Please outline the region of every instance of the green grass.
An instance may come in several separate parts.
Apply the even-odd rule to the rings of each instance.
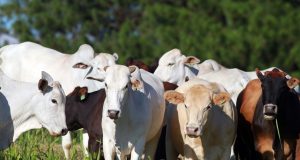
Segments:
[[[8,148],[0,151],[0,160],[35,160],[39,159],[44,160],[64,160],[64,155],[63,150],[61,146],[61,137],[54,137],[50,136],[50,135],[46,129],[38,129],[36,130],[32,130],[27,132],[23,134]],[[81,130],[72,133],[72,138],[71,159],[80,160],[84,159],[84,157],[82,142]],[[85,158],[86,160],[90,158]]]

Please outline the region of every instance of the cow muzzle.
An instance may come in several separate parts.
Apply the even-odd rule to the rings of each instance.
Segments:
[[[193,127],[187,126],[186,129],[186,135],[188,135],[190,137],[195,138],[199,136],[200,136],[200,131],[199,127]]]
[[[277,105],[273,104],[265,104],[263,107],[263,112],[265,121],[266,120],[274,120],[276,117],[278,110],[278,109]]]
[[[53,136],[57,137],[58,136],[63,136],[67,134],[68,130],[69,129],[65,128],[63,129],[62,129],[60,133],[52,132],[50,132],[50,135]]]
[[[108,117],[112,119],[114,119],[114,120],[119,118],[119,111],[117,110],[108,110]]]

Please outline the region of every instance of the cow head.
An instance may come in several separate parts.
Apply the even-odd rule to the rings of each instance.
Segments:
[[[293,88],[299,84],[299,80],[297,78],[293,78],[287,79],[285,73],[278,70],[279,69],[273,69],[275,70],[265,72],[264,76],[257,68],[256,71],[257,76],[261,82],[262,93],[263,113],[265,119],[268,120],[272,120],[276,118],[278,111],[278,107],[277,105],[279,97],[286,91],[287,91]]]
[[[79,110],[78,109],[78,103],[85,102],[88,97],[88,91],[87,87],[76,87],[66,98],[66,105],[65,112],[67,116],[66,115],[66,120],[67,126],[70,131],[76,130],[82,128],[82,127],[78,119],[78,113],[82,112]]]
[[[65,94],[59,82],[55,81],[53,81],[52,77],[47,73],[43,71],[42,72],[42,77],[39,81],[38,85],[38,89],[40,90],[42,98],[38,97],[33,97],[33,102],[35,107],[34,109],[34,113],[37,118],[42,125],[46,128],[47,128],[51,135],[57,136],[58,135],[64,135],[66,134],[68,130],[67,129],[65,115],[65,105],[66,99]]]
[[[92,82],[97,89],[104,88],[104,79],[106,74],[105,69],[107,67],[116,64],[116,63],[118,59],[118,54],[116,53],[112,54],[104,53],[100,53],[91,61],[90,66],[91,66],[85,76],[88,80],[89,79],[97,80],[99,82],[93,81]],[[91,90],[89,91],[93,91],[95,90]]]
[[[139,69],[135,66],[125,67],[127,66],[117,65],[111,65],[113,66],[106,67],[106,76],[104,82],[105,82],[106,98],[103,113],[104,116],[107,116],[112,119],[116,119],[120,118],[124,109],[123,107],[126,103],[128,95],[128,92],[134,90],[142,90],[143,88],[143,81],[142,81]]]
[[[172,83],[176,84],[180,84],[184,82],[188,79],[190,79],[196,77],[197,73],[193,73],[195,68],[191,67],[191,65],[196,64],[200,62],[200,60],[195,57],[191,56],[187,57],[181,54],[181,51],[178,49],[172,49],[163,55],[159,60],[159,64],[157,68],[154,73],[156,75],[163,81]]]
[[[208,117],[210,111],[212,107],[217,106],[221,106],[226,102],[230,100],[230,95],[226,92],[224,92],[214,93],[213,90],[207,88],[207,87],[198,84],[193,86],[187,90],[185,94],[180,93],[175,91],[169,91],[165,92],[164,97],[169,102],[177,105],[181,105],[185,107],[185,109],[187,117],[187,122],[185,132],[189,137],[198,137],[203,134],[203,132],[205,129],[207,125],[206,125],[209,118]]]

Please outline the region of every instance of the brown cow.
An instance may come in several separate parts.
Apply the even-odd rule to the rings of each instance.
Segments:
[[[235,144],[235,153],[238,158],[242,160],[257,160],[261,159],[265,160],[284,159],[295,159],[295,150],[296,140],[300,131],[300,127],[299,122],[300,118],[300,106],[297,94],[290,89],[294,87],[299,83],[299,80],[294,78],[287,79],[285,73],[275,69],[272,71],[267,71],[264,76],[258,69],[256,72],[259,79],[256,79],[249,82],[244,90],[240,94],[237,101],[238,117],[238,123],[237,136]],[[278,122],[279,131],[277,128],[276,124]]]
[[[91,93],[87,93],[87,87],[76,87],[66,98],[66,105],[65,109],[66,119],[67,126],[69,131],[74,131],[82,128],[86,130],[89,136],[88,147],[89,152],[92,154],[94,160],[97,156],[101,146],[100,142],[102,139],[102,127],[101,127],[103,103],[106,96],[104,89],[99,90]]]

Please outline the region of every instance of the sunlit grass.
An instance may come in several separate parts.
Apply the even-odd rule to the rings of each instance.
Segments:
[[[33,160],[37,159],[46,160],[64,160],[64,155],[63,150],[61,146],[61,137],[51,137],[46,129],[39,129],[37,130],[32,130],[25,133],[20,136],[15,143],[14,143],[7,149],[0,151],[0,160]],[[77,160],[84,159],[83,147],[82,146],[82,141],[81,130],[72,134],[72,138],[71,159]],[[85,158],[86,160],[91,158]]]

